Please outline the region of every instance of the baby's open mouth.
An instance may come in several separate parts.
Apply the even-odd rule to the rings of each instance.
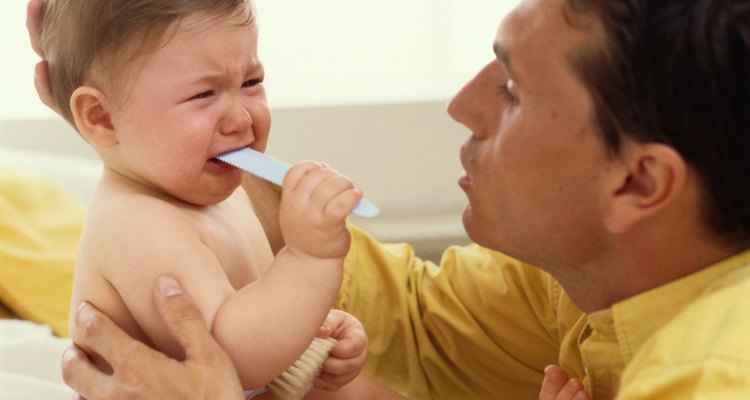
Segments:
[[[233,166],[223,161],[216,157],[209,159],[206,163],[215,167],[224,169],[225,168],[236,168]]]

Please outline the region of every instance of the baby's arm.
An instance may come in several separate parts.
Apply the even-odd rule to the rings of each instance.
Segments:
[[[167,274],[175,277],[195,301],[216,339],[230,355],[246,388],[261,387],[280,374],[304,352],[320,328],[337,295],[343,274],[342,265],[351,240],[344,221],[361,196],[352,186],[350,181],[331,170],[312,163],[304,163],[292,168],[287,176],[281,212],[283,233],[290,247],[281,250],[268,270],[260,278],[241,288],[233,288],[222,265],[228,254],[219,254],[203,242],[181,208],[144,196],[117,197],[114,206],[98,200],[88,215],[97,226],[90,227],[79,262],[95,268],[100,266],[106,282],[102,285],[82,281],[86,275],[77,273],[77,288],[89,290],[73,299],[77,302],[87,300],[96,304],[132,335],[177,358],[181,357],[179,346],[165,332],[165,327],[154,312],[149,289],[158,277]],[[247,198],[233,197],[222,206],[233,219],[250,219],[254,216],[247,206]],[[245,246],[262,247],[268,244],[248,242]],[[112,293],[99,291],[96,287],[113,288]],[[121,312],[125,305],[132,317]]]
[[[287,247],[279,252],[269,270],[259,279],[228,298],[218,309],[212,325],[212,333],[233,358],[246,387],[257,386],[273,379],[300,356],[311,342],[325,318],[337,295],[343,274],[342,266],[351,238],[345,224],[345,219],[361,197],[361,193],[353,188],[351,181],[325,166],[310,162],[294,165],[285,178],[280,209],[280,224]],[[252,309],[262,308],[263,312]],[[250,331],[252,339],[248,339]]]
[[[539,400],[589,400],[589,396],[585,391],[581,382],[577,379],[570,379],[567,373],[561,368],[555,365],[551,365],[545,368],[545,375],[539,397]]]

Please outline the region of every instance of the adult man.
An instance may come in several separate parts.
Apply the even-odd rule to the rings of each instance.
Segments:
[[[414,259],[403,246],[385,249],[357,230],[348,263],[356,267],[343,289],[339,305],[360,318],[371,336],[371,350],[365,373],[413,398],[533,398],[539,390],[544,365],[558,363],[572,376],[581,378],[593,399],[676,398],[739,398],[750,396],[750,349],[743,336],[750,327],[750,184],[750,163],[746,162],[750,141],[750,1],[744,0],[525,0],[502,22],[494,42],[496,56],[452,101],[447,111],[473,132],[460,153],[466,172],[459,181],[469,200],[462,219],[469,234],[477,243],[533,264],[543,271],[478,247],[449,250],[439,268]],[[75,389],[86,390],[85,384],[74,382]]]

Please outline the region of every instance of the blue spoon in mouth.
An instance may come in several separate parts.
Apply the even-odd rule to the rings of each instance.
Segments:
[[[291,166],[290,164],[249,148],[243,148],[227,152],[217,156],[217,159],[241,169],[261,178],[280,186],[285,175]],[[352,211],[353,214],[362,217],[371,218],[377,216],[380,211],[374,204],[362,198]]]

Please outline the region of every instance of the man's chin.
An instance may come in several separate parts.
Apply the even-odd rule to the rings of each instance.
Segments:
[[[462,214],[462,224],[469,238],[474,242],[480,244],[483,242],[487,241],[486,235],[486,231],[488,227],[484,226],[487,222],[483,222],[473,211],[470,203],[467,203]]]

